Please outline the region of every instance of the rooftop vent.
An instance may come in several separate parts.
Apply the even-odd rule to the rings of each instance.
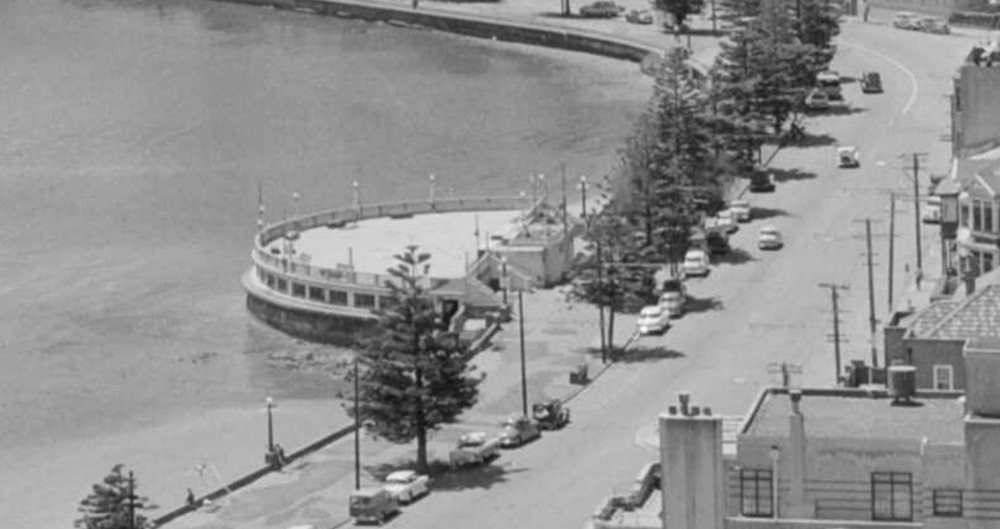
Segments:
[[[887,387],[889,396],[893,398],[893,405],[901,405],[912,404],[912,400],[916,392],[916,367],[907,365],[893,365],[888,367]]]

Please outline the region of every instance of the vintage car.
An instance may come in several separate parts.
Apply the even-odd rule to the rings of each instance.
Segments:
[[[485,464],[499,457],[500,442],[496,437],[491,439],[483,432],[472,432],[461,435],[456,447],[449,454],[450,465],[454,468]]]
[[[870,71],[862,73],[860,81],[861,89],[863,93],[881,93],[883,90],[880,74],[877,72]]]
[[[513,448],[521,446],[533,440],[540,438],[541,433],[537,426],[527,417],[521,416],[508,418],[503,425],[503,429],[499,437],[500,446],[506,448]]]
[[[773,179],[770,174],[762,171],[757,171],[751,175],[751,181],[749,187],[749,191],[752,193],[761,193],[774,192],[776,188]]]
[[[770,226],[766,226],[760,229],[758,240],[758,248],[762,250],[776,250],[782,248],[783,244],[783,240],[780,232],[776,227]]]
[[[542,430],[555,430],[564,427],[570,421],[570,411],[568,407],[564,407],[562,403],[559,399],[552,399],[545,402],[537,402],[532,404],[532,416],[538,428]]]
[[[939,19],[932,17],[921,17],[915,21],[913,29],[927,33],[947,35],[950,34],[950,28],[947,23]]]
[[[855,168],[860,167],[860,159],[859,154],[856,148],[852,146],[843,146],[837,148],[837,157],[838,167],[843,168]]]
[[[619,6],[614,2],[609,0],[600,0],[581,7],[579,11],[580,16],[587,18],[613,18],[619,16],[624,9],[623,7]]]
[[[386,478],[383,488],[391,494],[402,504],[408,504],[416,499],[426,495],[430,492],[428,476],[419,474],[412,470],[401,470],[390,473]]]
[[[652,24],[654,20],[651,12],[647,10],[639,10],[633,9],[626,14],[625,18],[628,22],[637,24],[646,25]]]
[[[636,324],[639,335],[661,334],[667,331],[670,327],[670,313],[663,307],[659,305],[645,306],[640,312],[638,320]]]
[[[895,16],[892,23],[893,27],[900,29],[912,30],[916,29],[916,25],[917,15],[911,12],[907,12],[898,12]]]
[[[682,264],[682,270],[686,276],[705,276],[709,274],[709,270],[710,260],[707,251],[697,250],[690,250],[686,253],[685,258]]]
[[[683,315],[685,307],[687,301],[686,297],[678,292],[665,292],[659,298],[658,305],[664,309],[670,317],[679,317]]]
[[[381,525],[388,519],[400,512],[399,504],[396,498],[383,488],[367,488],[354,491],[350,494],[349,503],[349,516],[355,519],[356,523],[370,522]]]
[[[807,111],[819,112],[829,110],[831,106],[831,98],[829,94],[821,89],[816,88],[809,91],[804,100],[804,105]]]
[[[734,200],[728,203],[728,209],[732,214],[736,221],[742,223],[751,221],[752,215],[751,211],[752,211],[750,203],[745,200]]]

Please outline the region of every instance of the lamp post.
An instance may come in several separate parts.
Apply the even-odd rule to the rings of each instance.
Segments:
[[[360,480],[360,432],[361,428],[360,407],[360,397],[359,366],[358,357],[355,355],[354,364],[354,371],[353,375],[354,381],[354,404],[355,426],[354,438],[355,490],[361,489]]]
[[[587,214],[587,177],[581,174],[579,188],[581,192],[581,218],[586,218]]]
[[[776,445],[772,445],[770,452],[770,456],[772,463],[772,507],[773,519],[776,520],[779,518],[779,501],[778,494],[779,488],[778,469],[778,465],[780,457],[780,448]]]
[[[294,213],[297,219],[300,215],[300,211],[299,204],[300,196],[298,192],[292,192],[292,196],[294,207]]]
[[[273,415],[272,411],[275,406],[272,397],[268,396],[266,400],[267,421],[268,443],[268,454],[273,453],[274,449],[273,422]]]
[[[436,178],[434,174],[429,174],[429,199],[431,204],[435,203],[435,182]]]

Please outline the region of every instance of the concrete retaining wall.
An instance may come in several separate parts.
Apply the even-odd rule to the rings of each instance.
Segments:
[[[972,9],[986,5],[986,0],[869,0],[868,4],[875,8],[877,8],[900,11],[909,11],[934,16],[941,16],[946,17],[955,12]]]
[[[650,53],[662,54],[662,50],[654,46],[633,40],[580,29],[519,22],[498,18],[454,13],[430,8],[410,9],[393,4],[344,0],[223,0],[239,3],[271,6],[276,8],[306,11],[322,15],[378,21],[425,27],[475,37],[523,43],[583,52],[640,63]]]

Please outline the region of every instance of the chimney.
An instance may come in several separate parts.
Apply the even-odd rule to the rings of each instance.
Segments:
[[[973,294],[975,290],[976,281],[976,277],[970,269],[963,276],[965,287],[965,293],[968,297]]]
[[[801,410],[800,403],[803,393],[798,389],[789,390],[791,412],[789,416],[789,452],[787,456],[787,470],[790,489],[787,498],[787,509],[783,510],[792,518],[813,518],[811,506],[806,503],[804,489],[806,477],[806,455],[805,418]]]
[[[686,392],[680,392],[678,395],[679,400],[681,405],[680,406],[681,413],[686,416],[690,415],[689,407],[690,397],[690,393]]]

